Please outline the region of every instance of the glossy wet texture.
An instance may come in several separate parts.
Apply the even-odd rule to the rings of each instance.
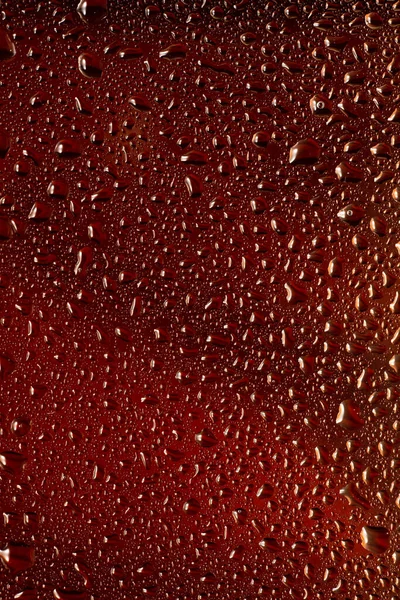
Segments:
[[[41,2],[6,0],[1,6],[0,39],[0,594],[2,600],[258,599],[389,600],[400,598],[399,480],[400,282],[400,187],[397,180],[400,161],[400,2],[241,2],[61,0]]]

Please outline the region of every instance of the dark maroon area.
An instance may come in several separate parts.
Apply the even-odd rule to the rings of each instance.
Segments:
[[[400,3],[388,0],[320,2],[254,1],[138,0],[8,0],[1,2],[0,49],[0,600],[254,600],[258,599],[399,600],[400,431],[400,185]]]

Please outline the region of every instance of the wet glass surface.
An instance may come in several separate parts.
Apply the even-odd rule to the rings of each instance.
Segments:
[[[303,599],[340,600],[398,600],[399,538],[400,225],[400,1],[211,1],[4,0],[0,7],[0,594],[1,600],[204,600]]]

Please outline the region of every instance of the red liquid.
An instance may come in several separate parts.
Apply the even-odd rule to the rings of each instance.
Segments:
[[[240,599],[399,599],[399,351],[399,150],[400,4],[392,2],[276,2],[140,2],[95,0],[38,2],[3,1],[0,37],[0,499],[0,598],[25,600]]]

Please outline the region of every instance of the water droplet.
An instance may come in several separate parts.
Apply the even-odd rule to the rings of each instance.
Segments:
[[[390,539],[389,532],[386,528],[382,527],[370,526],[364,526],[361,531],[360,535],[362,546],[367,550],[373,554],[381,554],[387,551],[389,547],[390,543]]]
[[[336,423],[340,425],[344,429],[351,431],[359,429],[363,426],[364,422],[360,414],[359,408],[356,404],[352,399],[347,399],[340,404],[339,409],[336,420]]]
[[[0,550],[0,558],[4,565],[10,570],[13,575],[20,573],[32,567],[35,562],[35,552],[33,546],[14,542],[9,542],[3,550]]]
[[[10,37],[8,33],[4,28],[0,27],[0,60],[5,61],[9,60],[15,56],[16,52],[15,46]]]
[[[78,58],[78,64],[80,72],[87,78],[97,78],[101,77],[103,68],[99,57],[92,53],[85,52],[81,54]]]
[[[77,9],[79,15],[85,22],[90,23],[92,22],[95,23],[99,22],[107,16],[108,0],[80,0]]]
[[[206,448],[210,448],[218,444],[218,441],[214,435],[211,431],[207,429],[203,429],[203,430],[195,435],[195,439],[198,445],[203,447]]]
[[[55,150],[54,150],[60,157],[65,158],[75,158],[81,155],[81,145],[79,140],[73,139],[63,139],[56,143]]]
[[[319,160],[321,153],[321,149],[319,145],[315,140],[311,139],[304,139],[296,143],[290,150],[289,160],[290,164],[297,165],[306,165],[315,163]]]

